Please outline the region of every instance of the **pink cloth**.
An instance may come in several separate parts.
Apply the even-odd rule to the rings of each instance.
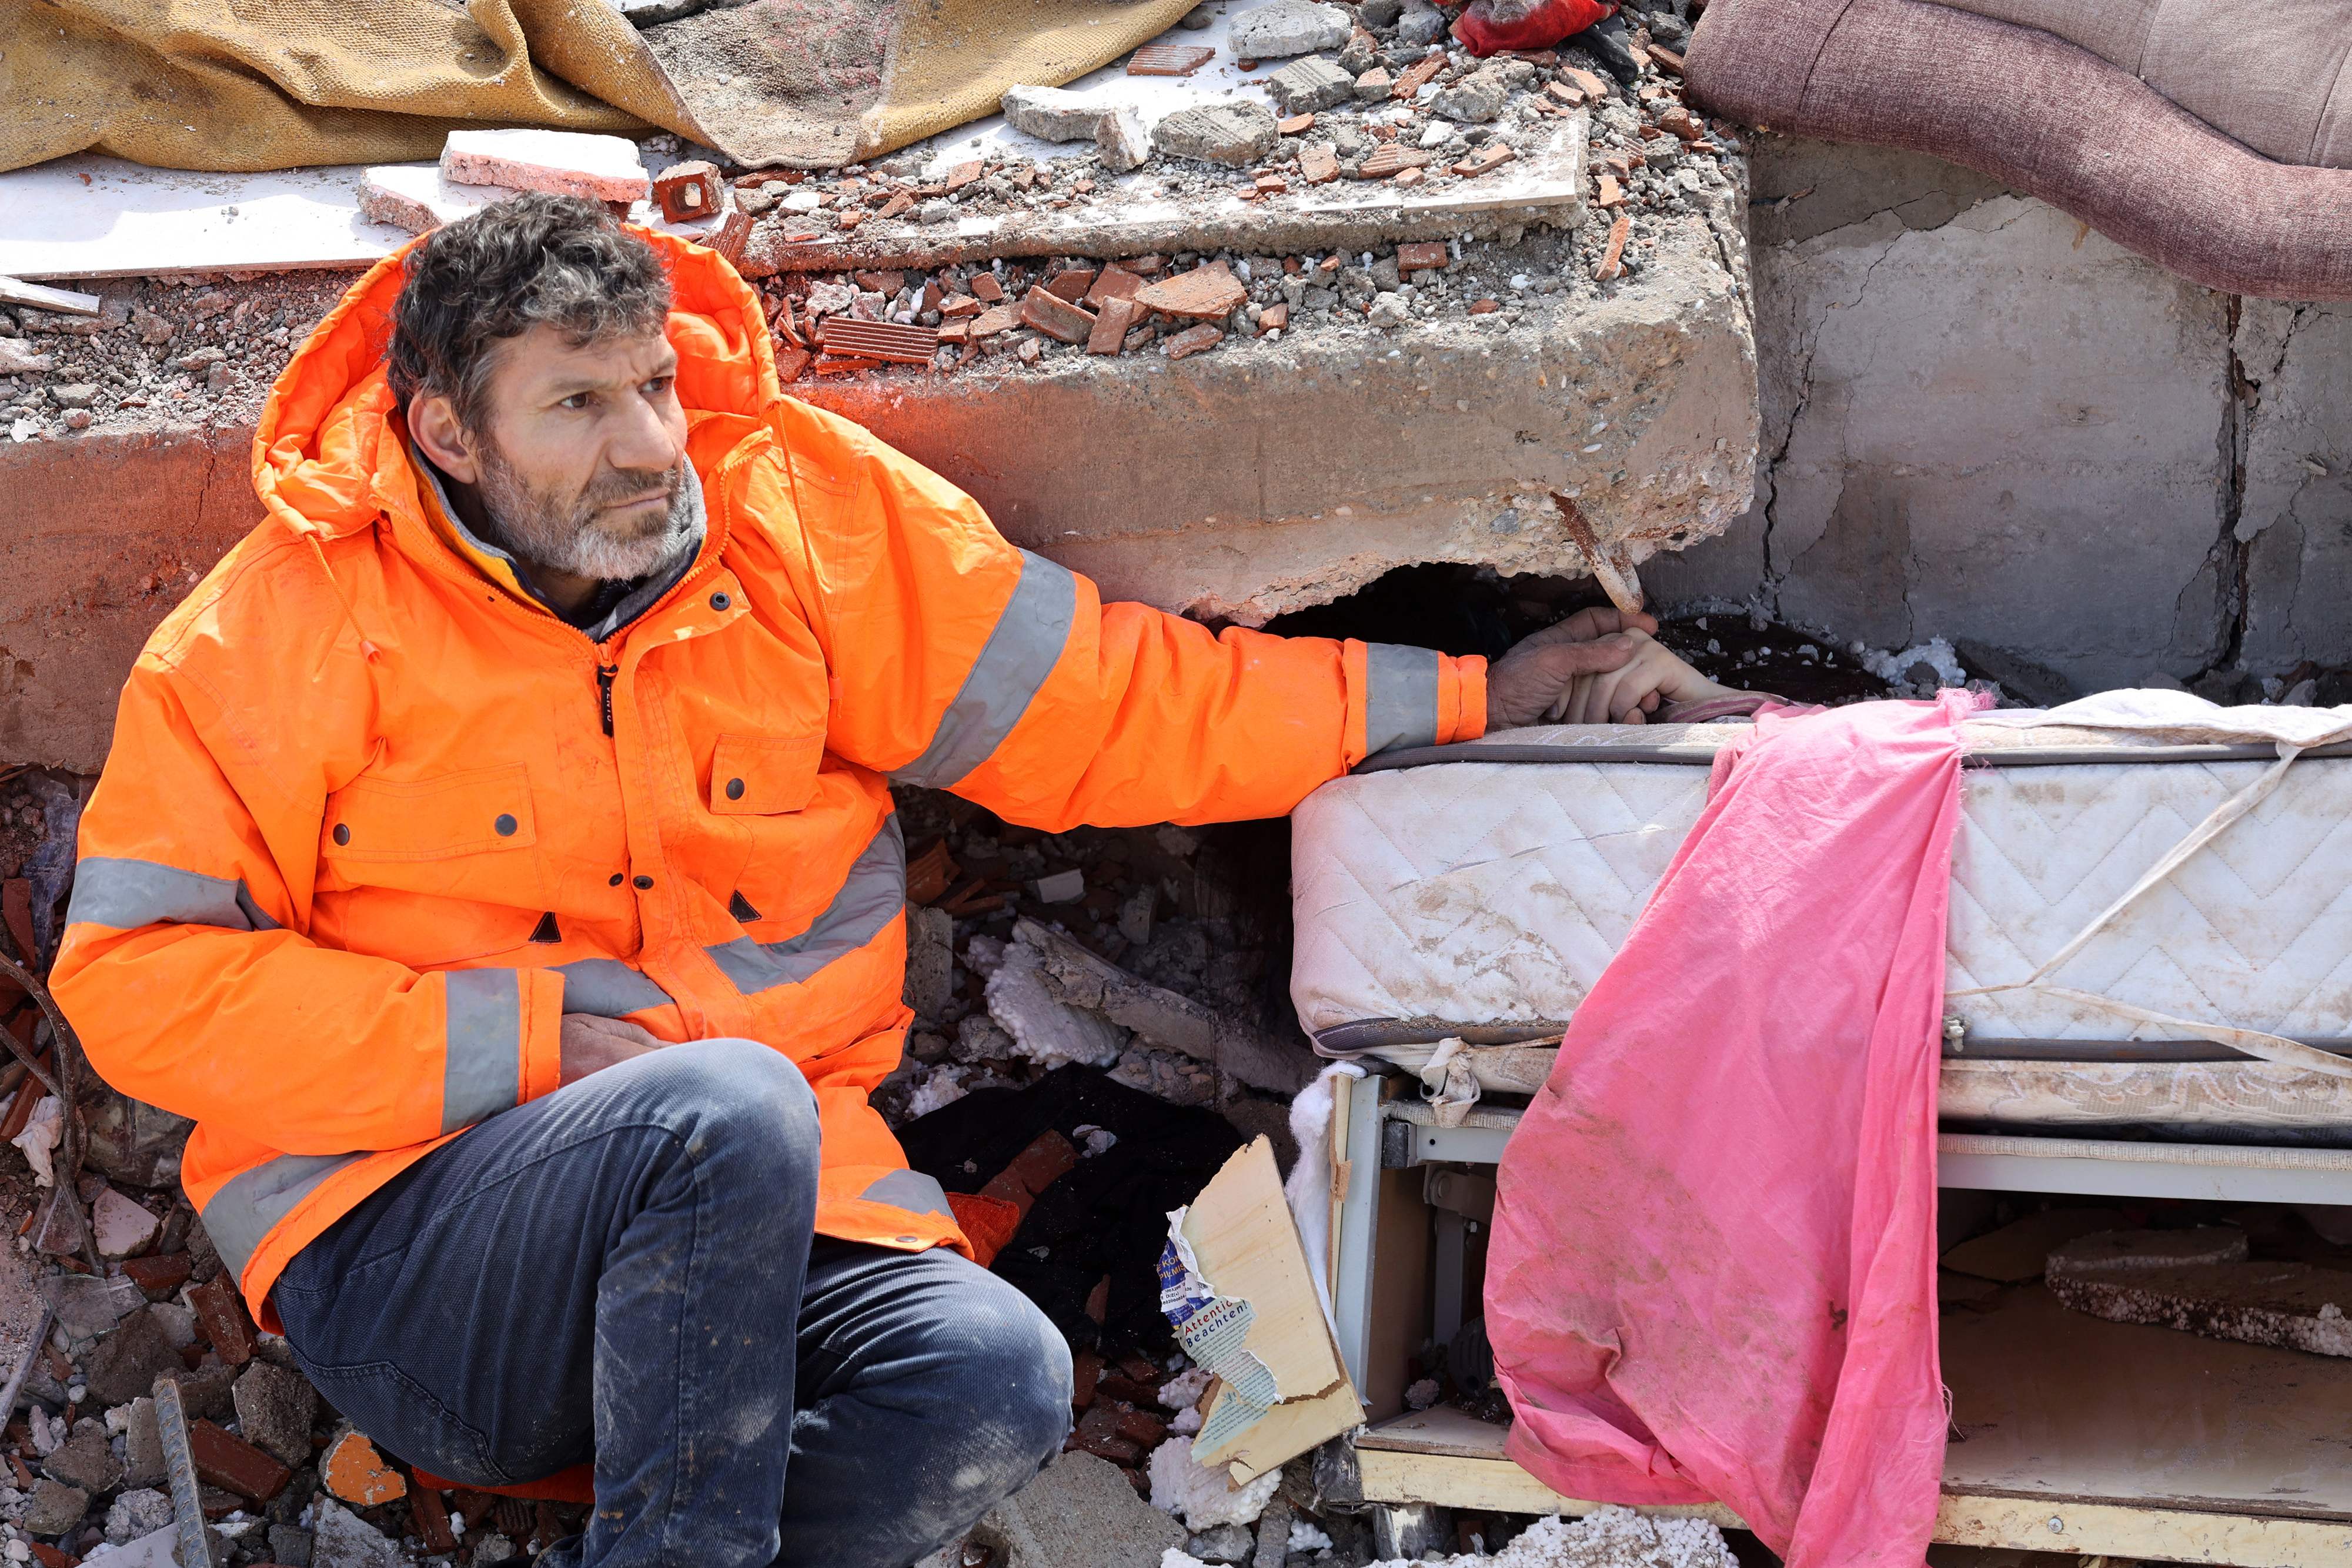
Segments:
[[[1546,1484],[1569,1496],[1627,1503],[1724,1502],[1794,1568],[1919,1568],[1937,1513],[1946,1425],[1937,1360],[1934,1234],[1936,1100],[1951,843],[1958,818],[1959,721],[1977,705],[1953,691],[1935,703],[1875,703],[1798,716],[1767,713],[1737,754],[1718,759],[1711,800],[1618,956],[1577,1012],[1554,1071],[1504,1153],[1486,1284],[1486,1320],[1499,1377],[1517,1416],[1508,1452]]]

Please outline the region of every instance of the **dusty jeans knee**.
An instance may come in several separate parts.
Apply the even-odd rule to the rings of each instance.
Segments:
[[[758,1568],[779,1563],[902,1564],[948,1539],[986,1507],[1057,1448],[1067,1416],[1067,1356],[1049,1327],[1024,1341],[1024,1299],[961,1259],[812,1239],[819,1141],[813,1095],[788,1059],[758,1042],[715,1040],[656,1051],[490,1119],[417,1162],[294,1258],[272,1294],[298,1357],[331,1403],[394,1455],[457,1481],[496,1485],[538,1479],[593,1458],[599,1506],[583,1538],[561,1544],[543,1563],[625,1568],[681,1563]],[[945,1488],[921,1489],[931,1451],[960,1450],[977,1402],[992,1413],[1008,1385],[1020,1416],[1001,1432],[1021,1460],[955,1466]]]

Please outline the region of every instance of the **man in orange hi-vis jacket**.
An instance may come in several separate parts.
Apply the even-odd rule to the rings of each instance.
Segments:
[[[227,1269],[335,1406],[401,1458],[471,1487],[530,1483],[593,1460],[596,1512],[540,1562],[602,1567],[907,1564],[953,1538],[1059,1448],[1071,1412],[1068,1350],[1029,1302],[976,1265],[938,1184],[910,1170],[866,1095],[898,1064],[904,1029],[903,846],[888,781],[950,789],[1013,821],[1048,828],[1272,816],[1383,747],[1450,742],[1538,717],[1572,691],[1624,716],[1692,679],[1607,612],[1521,644],[1494,668],[1419,649],[1210,631],[1137,604],[1102,604],[1090,582],[1003,540],[973,501],[856,426],[781,395],[758,298],[720,258],[566,197],[524,196],[433,233],[359,281],[295,355],[261,416],[254,474],[268,515],[154,633],[124,691],[112,754],[87,814],[56,991],[110,1083],[199,1122],[184,1158],[184,1185]]]

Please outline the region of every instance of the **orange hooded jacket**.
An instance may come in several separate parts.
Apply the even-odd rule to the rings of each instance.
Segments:
[[[111,755],[82,822],[77,878],[53,985],[101,1076],[123,1092],[195,1119],[183,1178],[213,1240],[266,1323],[269,1286],[292,1255],[410,1162],[482,1119],[558,1088],[561,1015],[624,1017],[667,1040],[748,1036],[786,1053],[814,1086],[823,1124],[820,1232],[894,1248],[968,1247],[936,1183],[912,1171],[866,1096],[898,1063],[904,1032],[904,849],[888,781],[950,789],[1012,821],[1045,828],[1267,817],[1384,746],[1472,738],[1484,728],[1484,663],[1413,649],[1209,630],[1140,605],[1101,603],[1091,582],[1003,540],[973,500],[853,424],[781,395],[758,297],[713,253],[654,235],[673,279],[670,337],[709,526],[695,564],[652,608],[599,643],[487,572],[437,529],[382,366],[403,256],[361,278],[297,353],[265,406],[253,453],[267,517],[153,633],[124,689]]]

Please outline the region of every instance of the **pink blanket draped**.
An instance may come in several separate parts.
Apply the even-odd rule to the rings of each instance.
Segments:
[[[1952,691],[1935,703],[1874,703],[1826,712],[1766,714],[1738,754],[1717,760],[1711,800],[1622,948],[1575,1016],[1554,1071],[1504,1153],[1485,1295],[1497,1373],[1516,1414],[1508,1452],[1545,1483],[1568,1496],[1632,1504],[1721,1501],[1795,1568],[1920,1568],[1936,1515],[1947,1422],[1938,1373],[1934,1270],[1936,1091],[1951,846],[1959,814],[1960,721],[1976,703]]]

